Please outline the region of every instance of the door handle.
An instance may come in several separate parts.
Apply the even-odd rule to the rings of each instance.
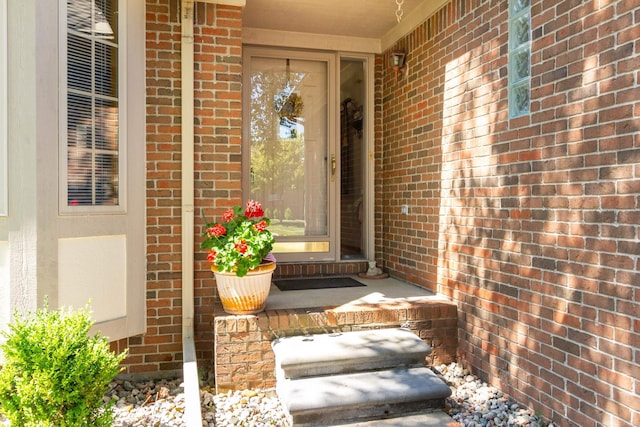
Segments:
[[[335,177],[336,167],[336,158],[335,154],[332,154],[331,159],[331,175],[332,181]]]

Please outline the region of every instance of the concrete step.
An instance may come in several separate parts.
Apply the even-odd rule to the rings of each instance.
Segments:
[[[281,379],[277,381],[276,390],[285,410],[289,415],[294,426],[336,425],[340,423],[371,420],[378,420],[428,409],[439,409],[444,407],[444,401],[451,393],[450,388],[428,368],[423,366],[397,369],[295,379]]]
[[[299,378],[392,368],[412,366],[424,366],[426,357],[430,354],[431,348],[412,332],[404,329],[379,329],[319,335],[286,337],[276,340],[272,343],[275,358],[277,378]]]

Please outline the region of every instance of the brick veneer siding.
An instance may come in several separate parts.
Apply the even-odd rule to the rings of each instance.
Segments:
[[[181,29],[180,0],[146,0],[147,102],[147,261],[147,330],[145,334],[113,343],[112,348],[118,351],[128,348],[130,353],[124,363],[124,375],[161,376],[170,373],[180,374],[182,369],[181,196]],[[242,86],[242,8],[195,2],[194,14],[195,162],[195,274],[194,289],[196,350],[200,369],[207,371],[212,367],[214,356],[213,316],[216,297],[215,282],[204,252],[199,250],[201,211],[209,217],[219,217],[228,207],[243,203],[241,185],[242,171]],[[354,274],[367,270],[366,262],[332,263],[280,264],[276,276],[305,276],[339,274]]]
[[[225,314],[219,305],[216,310],[218,314],[215,318],[215,383],[218,392],[235,389],[275,387],[275,368],[274,355],[271,345],[272,341],[280,337],[340,332],[382,328],[407,327],[432,347],[432,352],[426,363],[448,363],[455,360],[457,348],[457,319],[456,306],[452,303],[440,301],[419,301],[409,302],[403,301],[370,306],[351,306],[347,305],[336,308],[316,308],[269,310],[254,316],[235,316]]]
[[[147,0],[146,5],[147,29],[147,231],[147,330],[144,335],[130,338],[114,344],[114,348],[129,347],[129,356],[125,361],[125,374],[162,375],[171,372],[181,373],[182,368],[181,227],[181,51],[181,20],[179,0]],[[194,249],[196,256],[194,289],[196,350],[199,364],[209,366],[213,358],[213,341],[212,330],[215,284],[203,253],[198,249],[200,238],[198,225],[202,209],[208,216],[219,215],[229,206],[241,203],[241,8],[201,3],[194,3],[194,44],[195,140],[196,224]]]
[[[509,120],[507,95],[508,1],[454,0],[396,44],[407,51],[408,73],[396,83],[392,70],[387,66],[383,85],[384,178],[383,192],[384,262],[391,273],[448,295],[459,305],[460,355],[475,373],[562,426],[640,426],[640,228],[640,6],[636,0],[568,1],[532,0],[531,115]],[[400,205],[409,204],[410,215],[400,215]]]

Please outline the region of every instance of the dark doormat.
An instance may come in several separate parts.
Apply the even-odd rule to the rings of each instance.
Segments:
[[[273,283],[282,291],[306,290],[315,289],[340,288],[367,286],[362,283],[349,277],[324,277],[320,278],[304,278],[286,279],[274,280]]]

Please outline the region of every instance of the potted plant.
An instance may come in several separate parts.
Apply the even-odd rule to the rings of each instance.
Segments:
[[[201,249],[208,250],[207,258],[215,275],[219,296],[225,311],[232,314],[251,314],[263,311],[271,284],[272,274],[276,267],[275,259],[271,253],[274,237],[268,229],[270,219],[266,218],[261,203],[249,199],[245,207],[235,206],[229,209],[223,214],[220,222],[209,223],[204,219],[206,225],[202,237]]]

